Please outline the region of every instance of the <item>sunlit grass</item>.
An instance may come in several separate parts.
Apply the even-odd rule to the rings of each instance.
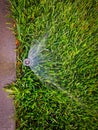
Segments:
[[[15,22],[14,28],[16,37],[18,42],[17,51],[17,81],[10,86],[13,91],[14,96],[15,95],[14,99],[16,110],[17,130],[54,130],[52,129],[61,130],[80,130],[84,129],[92,130],[96,130],[98,126],[98,113],[97,115],[98,107],[98,83],[97,79],[98,73],[98,30],[97,32],[98,24],[98,10],[97,8],[98,4],[96,0],[83,1],[79,0],[75,1],[70,0],[65,2],[64,0],[54,0],[48,1],[50,0],[27,0],[10,0],[11,6],[12,16]],[[60,91],[57,89],[51,89],[49,84],[43,84],[37,76],[27,67],[23,66],[23,60],[26,58],[31,44],[34,39],[40,40],[45,34],[48,34],[47,46],[53,53],[53,57],[57,58],[59,63],[62,63],[62,66],[58,66],[59,68],[57,75],[59,76],[60,84],[64,89],[64,91]]]

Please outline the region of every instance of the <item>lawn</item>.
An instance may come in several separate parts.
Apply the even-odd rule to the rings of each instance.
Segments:
[[[16,82],[12,83],[8,88],[11,93],[14,97],[14,102],[16,110],[15,118],[16,122],[17,130],[98,130],[98,4],[97,0],[38,0],[10,0],[11,6],[11,16],[13,19],[13,30],[16,37],[16,45],[17,61],[16,65],[17,73],[17,77]],[[28,57],[28,54],[30,47],[36,45],[36,41],[42,44],[45,37],[45,47],[47,51],[43,53],[38,57],[45,60],[45,63],[36,64],[35,68],[31,70],[29,67],[23,65],[24,59]]]

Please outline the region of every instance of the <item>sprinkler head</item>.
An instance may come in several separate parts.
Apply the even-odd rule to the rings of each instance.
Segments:
[[[28,58],[24,60],[23,64],[26,66],[30,66],[31,62],[29,58]]]

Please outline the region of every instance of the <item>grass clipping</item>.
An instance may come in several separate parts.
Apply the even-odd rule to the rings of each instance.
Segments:
[[[16,112],[17,130],[47,130],[54,130],[52,129],[61,130],[75,130],[90,129],[94,130],[98,128],[98,112],[98,83],[97,79],[98,73],[98,30],[97,32],[98,24],[98,4],[96,0],[83,1],[79,0],[75,1],[70,0],[66,1],[62,0],[56,1],[58,0],[37,0],[39,1],[33,0],[22,0],[20,1],[10,0],[11,6],[12,15],[15,21],[15,33],[19,44],[17,48],[17,78],[16,82],[11,85],[15,99]],[[23,61],[28,55],[31,44],[35,45],[34,39],[40,41],[45,34],[48,34],[48,38],[45,42],[46,49],[48,49],[51,53],[51,55],[47,53],[48,57],[53,59],[50,61],[55,61],[54,58],[58,62],[45,62],[46,70],[48,71],[40,71],[42,80],[38,77],[35,72],[31,71],[31,69],[23,65]],[[52,86],[53,83],[59,84],[60,87],[64,90],[60,91]],[[49,80],[52,82],[46,82],[45,77],[47,78],[47,74],[49,74]],[[53,70],[46,67],[51,68],[56,68]]]

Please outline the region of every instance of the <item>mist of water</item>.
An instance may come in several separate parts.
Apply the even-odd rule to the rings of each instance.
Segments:
[[[24,65],[30,67],[33,72],[39,77],[41,81],[48,83],[53,86],[59,89],[63,90],[60,85],[60,78],[57,72],[58,69],[60,69],[60,65],[58,68],[58,60],[55,60],[55,56],[53,56],[52,52],[47,48],[46,47],[47,36],[45,36],[40,40],[42,41],[34,40],[33,45],[31,45],[28,55],[28,56],[23,62]]]

